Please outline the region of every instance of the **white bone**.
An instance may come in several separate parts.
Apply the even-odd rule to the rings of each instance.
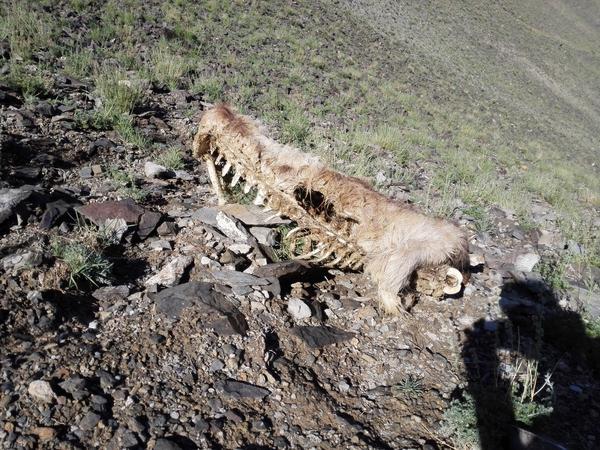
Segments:
[[[210,156],[206,156],[205,160],[207,167],[209,178],[217,196],[219,206],[220,205],[226,205],[226,198],[222,188],[220,180],[217,174],[217,171],[213,160]]]
[[[305,229],[301,227],[297,227],[291,230],[285,235],[284,239],[288,239],[291,236],[299,231]]]
[[[222,172],[222,176],[226,176],[229,171],[230,170],[232,166],[230,162],[226,162],[225,166],[223,168]]]
[[[221,154],[219,154],[216,159],[215,162],[216,166],[217,165],[223,160],[223,155]]]
[[[264,204],[265,198],[265,192],[259,189],[257,193],[257,195],[253,203],[255,204],[253,205],[261,206]]]
[[[463,278],[462,273],[455,268],[451,267],[447,269],[446,278],[446,283],[443,289],[444,294],[452,295],[460,292],[462,286]]]
[[[312,262],[315,263],[319,263],[325,260],[331,256],[334,253],[335,249],[329,249],[325,248],[324,250],[325,250],[323,255],[316,255],[319,256],[318,259],[313,260]]]
[[[235,187],[239,181],[241,177],[241,171],[238,171],[234,176],[232,179],[230,186],[233,187]]]
[[[316,249],[312,251],[302,255],[295,257],[294,259],[302,260],[305,259],[309,259],[313,256],[322,251],[324,247],[324,244],[319,244]]]

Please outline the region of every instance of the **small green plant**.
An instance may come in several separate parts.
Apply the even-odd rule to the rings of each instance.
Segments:
[[[274,249],[276,257],[280,261],[290,260],[296,255],[302,254],[305,248],[307,243],[304,238],[300,237],[298,234],[294,234],[287,239],[287,235],[297,227],[294,223],[289,225],[280,225],[276,230],[279,235],[279,240],[278,245],[276,245]]]
[[[486,233],[490,232],[493,228],[493,223],[489,216],[487,212],[483,207],[479,206],[472,206],[464,210],[465,214],[473,219],[473,223],[475,230],[479,233]]]
[[[554,407],[545,405],[537,401],[522,401],[519,399],[513,397],[514,413],[515,419],[525,425],[530,426],[533,424],[535,418],[542,416],[551,414]]]
[[[191,87],[191,92],[195,94],[201,94],[206,101],[211,102],[216,102],[223,98],[224,94],[224,88],[223,83],[220,78],[216,77],[210,77],[206,78],[201,76],[195,79]]]
[[[417,398],[423,394],[424,388],[422,380],[411,375],[404,379],[399,383],[392,386],[392,392],[399,394],[409,399],[413,400]]]
[[[310,133],[310,124],[308,120],[301,110],[295,108],[288,112],[286,119],[282,122],[282,135],[284,142],[293,143],[297,145],[303,145]]]
[[[47,94],[51,86],[51,82],[42,75],[38,67],[30,66],[26,66],[16,63],[10,63],[8,67],[8,73],[2,77],[9,86],[20,91],[27,100],[30,100]]]
[[[102,108],[106,114],[119,117],[125,114],[130,114],[136,106],[142,103],[144,99],[144,92],[143,83],[139,80],[133,79],[124,72],[114,68],[104,67],[95,75],[95,84],[97,92],[102,101]]]
[[[600,318],[594,318],[596,319],[584,320],[584,322],[586,334],[589,338],[593,339],[597,339],[600,338]]]
[[[112,265],[106,258],[96,251],[80,242],[74,242],[59,240],[52,240],[51,247],[53,255],[64,262],[67,268],[69,276],[69,286],[79,289],[79,283],[85,282],[95,286],[108,283],[111,275]]]
[[[116,169],[112,169],[109,171],[109,175],[117,187],[117,192],[122,196],[131,198],[136,201],[143,201],[147,196],[147,192],[138,186],[136,178],[132,172],[128,172]]]
[[[135,128],[134,123],[134,119],[128,115],[124,114],[112,119],[113,128],[118,133],[122,140],[140,149],[143,149],[149,145],[149,142],[145,135]]]
[[[178,147],[170,147],[165,151],[160,154],[157,159],[157,163],[166,167],[173,170],[179,170],[183,169],[185,165],[183,159],[183,151]]]
[[[152,51],[149,69],[151,78],[158,83],[166,86],[172,90],[177,89],[183,78],[191,68],[191,64],[186,58],[179,54],[177,54],[175,49],[171,48],[165,40],[161,40],[157,46]]]
[[[459,448],[478,448],[480,444],[477,415],[474,397],[465,392],[463,399],[455,399],[451,401],[446,411],[444,412],[440,430],[442,436],[449,439]]]
[[[12,56],[14,59],[18,57],[26,61],[30,59],[36,51],[40,51],[49,47],[51,42],[53,32],[52,25],[55,23],[48,14],[37,10],[37,8],[33,8],[25,2],[19,1],[9,1],[7,5],[3,5],[0,17],[0,40],[6,40],[9,45]]]
[[[567,257],[562,257],[542,260],[538,265],[537,269],[541,275],[551,288],[558,291],[568,289],[569,284],[566,278],[566,269],[568,265]]]
[[[90,75],[94,66],[94,55],[92,50],[85,48],[77,48],[69,54],[65,55],[65,60],[63,68],[64,72],[76,78],[83,78]]]

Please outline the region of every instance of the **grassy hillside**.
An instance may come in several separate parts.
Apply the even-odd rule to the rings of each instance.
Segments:
[[[135,127],[135,114],[149,107],[143,91],[150,81],[156,89],[183,89],[202,94],[207,102],[225,100],[273,125],[282,140],[322,155],[329,163],[350,174],[377,178],[383,192],[392,183],[408,187],[412,199],[438,215],[450,215],[458,209],[484,215],[493,204],[515,212],[525,228],[534,226],[529,207],[535,201],[558,212],[558,223],[565,234],[586,247],[585,262],[599,265],[600,245],[596,239],[600,204],[600,178],[597,164],[600,129],[600,56],[598,52],[597,2],[487,2],[401,3],[392,1],[234,2],[176,0],[163,2],[114,1],[66,0],[60,1],[3,1],[0,37],[12,56],[4,66],[2,80],[29,96],[52,99],[57,73],[89,82],[92,95],[98,99],[95,110],[82,112],[81,121],[93,127],[114,128],[131,145],[151,150],[152,144]]]

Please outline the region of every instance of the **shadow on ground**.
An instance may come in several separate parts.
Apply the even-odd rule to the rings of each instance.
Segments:
[[[468,391],[474,400],[480,444],[483,450],[503,448],[527,449],[593,448],[600,443],[600,432],[597,428],[598,405],[593,401],[594,394],[600,388],[600,340],[588,337],[580,314],[560,308],[555,293],[536,282],[512,282],[504,285],[501,295],[500,304],[506,318],[493,321],[478,320],[467,334],[467,340],[462,352],[468,376]]]

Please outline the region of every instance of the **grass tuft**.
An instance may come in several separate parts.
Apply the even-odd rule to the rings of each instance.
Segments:
[[[160,154],[157,159],[157,163],[163,166],[173,170],[182,170],[185,166],[183,158],[183,151],[178,147],[170,147],[165,151]]]
[[[112,264],[104,257],[93,249],[80,242],[72,242],[60,240],[54,240],[51,244],[51,249],[54,256],[64,262],[68,270],[69,278],[69,286],[79,289],[81,282],[88,283],[93,286],[97,286],[108,283],[110,279],[112,268]]]

